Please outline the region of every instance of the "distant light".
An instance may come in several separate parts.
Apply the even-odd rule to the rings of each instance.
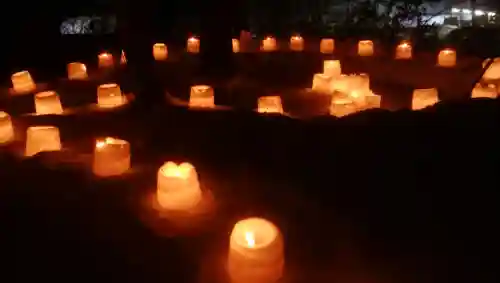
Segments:
[[[472,11],[468,9],[464,9],[463,8],[462,13],[467,14],[471,14],[472,12]]]
[[[474,13],[476,16],[481,16],[485,14],[485,12],[481,10],[475,10]]]
[[[496,14],[495,12],[488,12],[488,14],[487,12],[488,16],[492,17],[497,15]]]
[[[461,10],[457,8],[453,8],[451,9],[452,13],[459,13]]]

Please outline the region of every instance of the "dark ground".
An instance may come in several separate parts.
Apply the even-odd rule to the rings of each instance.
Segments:
[[[340,119],[328,116],[300,120],[279,116],[262,116],[252,112],[257,96],[267,93],[280,93],[285,101],[285,111],[306,114],[322,112],[328,104],[324,97],[299,96],[297,89],[309,85],[313,72],[320,71],[321,59],[318,55],[278,53],[274,56],[249,54],[238,56],[242,76],[216,92],[216,103],[235,106],[239,111],[189,111],[181,107],[158,105],[150,112],[138,112],[131,108],[109,113],[91,112],[84,108],[64,116],[35,117],[25,114],[33,111],[31,96],[0,99],[0,106],[14,116],[20,137],[28,125],[49,124],[60,127],[64,151],[60,153],[46,153],[25,161],[17,155],[23,146],[23,139],[0,151],[0,253],[4,261],[1,266],[1,282],[30,282],[35,281],[70,282],[224,282],[220,259],[225,253],[230,230],[237,219],[252,215],[263,216],[275,222],[284,234],[286,246],[286,282],[495,282],[497,278],[496,258],[498,211],[498,100],[460,100],[478,68],[465,66],[457,71],[445,71],[420,65],[393,67],[395,63],[381,57],[367,61],[345,56],[346,71],[369,71],[375,91],[383,95],[383,108],[394,110],[370,110]],[[214,218],[206,221],[195,234],[167,237],[147,224],[154,216],[144,214],[143,197],[154,190],[157,169],[166,160],[190,161],[197,167],[202,183],[213,192],[218,207]],[[119,136],[132,144],[133,173],[113,180],[96,180],[89,172],[94,139],[104,135]],[[196,74],[196,58],[181,56],[181,60],[158,65],[158,71],[171,95],[184,97],[190,84],[209,80]],[[94,102],[97,81],[121,80],[120,75],[95,74],[93,83],[52,82],[65,106],[80,106]],[[411,89],[417,84],[425,85],[433,81],[460,89],[442,96],[445,102],[416,113],[405,109],[409,106]],[[410,70],[419,76],[407,82],[400,70]]]

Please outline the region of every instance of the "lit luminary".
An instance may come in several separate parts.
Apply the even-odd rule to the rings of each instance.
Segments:
[[[325,60],[324,63],[323,73],[326,75],[330,76],[335,79],[341,76],[341,64],[339,60]]]
[[[232,230],[229,243],[229,251],[227,261],[227,271],[232,283],[247,283],[256,282],[269,283],[276,282],[282,277],[285,263],[284,258],[284,243],[283,238],[279,230],[274,224],[267,220],[260,218],[249,218],[237,222]]]
[[[322,93],[329,93],[332,91],[331,87],[332,77],[328,75],[320,73],[316,73],[318,74],[314,74],[313,78],[312,89],[314,91]]]
[[[87,71],[85,64],[78,62],[72,62],[67,65],[67,67],[68,79],[73,80],[84,80],[88,78]]]
[[[130,169],[130,143],[124,140],[108,137],[101,140],[97,140],[94,148],[93,173],[98,176],[105,177],[121,175]]]
[[[331,86],[332,91],[335,91],[344,93],[348,93],[350,90],[349,86],[350,76],[343,74],[341,76],[336,78],[332,81]]]
[[[333,97],[331,102],[330,109],[330,114],[337,117],[341,117],[357,112],[357,106],[354,101],[350,99],[337,97]]]
[[[98,87],[97,94],[97,98],[98,106],[102,108],[110,108],[117,107],[123,105],[126,101],[121,92],[120,86],[114,83],[108,84],[103,84]]]
[[[365,97],[366,104],[366,108],[380,108],[381,106],[381,96],[377,95],[370,91]]]
[[[124,51],[122,49],[120,59],[120,64],[123,65],[127,64],[127,59]]]
[[[334,52],[335,47],[335,43],[334,39],[329,38],[325,38],[320,41],[320,52],[324,54],[330,54]]]
[[[413,93],[412,104],[412,109],[414,110],[418,110],[431,106],[435,104],[439,101],[438,94],[438,90],[434,88],[430,88],[428,89],[415,89]]]
[[[25,156],[32,156],[40,152],[53,151],[57,151],[61,150],[61,146],[59,130],[57,127],[51,126],[32,126],[27,129],[26,145],[25,152]]]
[[[213,88],[207,85],[196,85],[191,87],[190,97],[189,104],[190,107],[213,108],[215,107],[214,96],[214,92]]]
[[[488,85],[487,87],[483,87],[479,84],[477,84],[473,90],[471,96],[473,98],[496,98],[498,95],[497,91],[497,87],[494,85]]]
[[[301,36],[297,35],[296,36],[292,36],[290,39],[290,49],[293,51],[303,51],[304,47],[304,40]]]
[[[373,41],[369,40],[360,40],[358,44],[358,55],[361,56],[373,56],[374,52],[374,45]]]
[[[406,42],[402,42],[397,46],[396,51],[395,57],[396,59],[400,59],[407,60],[412,58],[412,47],[410,43]]]
[[[15,73],[11,76],[11,80],[13,85],[13,89],[15,93],[19,94],[23,94],[28,93],[35,91],[36,87],[36,86],[29,72],[27,71],[21,71],[16,73]]]
[[[5,144],[13,140],[14,136],[14,132],[12,123],[11,118],[9,114],[3,111],[0,111],[0,144]]]
[[[499,80],[500,78],[500,58],[495,58],[494,61],[486,71],[483,76],[483,79],[488,80]],[[486,59],[483,63],[483,69],[486,65],[487,63],[487,60]]]
[[[167,46],[163,43],[155,43],[153,46],[153,55],[155,60],[158,61],[163,61],[167,59],[168,55],[168,51]]]
[[[261,113],[278,113],[282,114],[283,112],[282,104],[281,99],[279,96],[265,96],[263,97],[259,97],[258,102],[258,112]]]
[[[438,65],[442,67],[455,67],[456,63],[456,51],[452,49],[445,49],[441,51],[440,51],[438,55]]]
[[[198,38],[194,37],[190,37],[187,41],[187,52],[196,54],[200,52],[200,41]]]
[[[113,67],[114,63],[113,59],[113,55],[105,52],[98,55],[98,64],[99,68],[104,68]]]
[[[277,43],[275,38],[271,36],[269,36],[262,40],[261,50],[267,52],[273,51],[277,50]]]
[[[63,109],[58,95],[55,91],[43,91],[45,92],[40,92],[36,94],[34,98],[36,114],[38,115],[61,114],[63,113]]]
[[[239,53],[240,51],[240,41],[237,39],[233,38],[232,41],[232,47],[233,53]]]
[[[182,163],[178,165],[173,162],[167,162],[159,168],[157,179],[157,200],[160,206],[164,209],[176,211],[183,211],[188,212],[196,207],[201,202],[203,197],[196,170],[190,163]]]

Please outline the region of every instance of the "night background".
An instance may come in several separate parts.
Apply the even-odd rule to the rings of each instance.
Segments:
[[[3,3],[0,79],[0,282],[230,282],[224,266],[229,247],[229,236],[236,221],[255,215],[272,221],[283,234],[285,269],[281,283],[318,282],[352,283],[413,282],[498,282],[499,197],[498,190],[499,149],[500,37],[500,0],[250,0],[239,1],[217,0],[137,0],[40,1],[28,0]],[[160,166],[166,161],[189,162],[197,168],[202,191],[209,192],[210,211],[199,218],[169,218],[151,208],[149,200],[155,194]],[[311,87],[311,79],[324,71],[324,60],[339,60],[343,74],[367,74],[370,94],[380,98],[378,107],[361,107],[345,116],[331,114],[336,92],[324,94]],[[97,138],[118,137],[130,142],[131,168],[122,174],[105,179],[93,173]],[[59,129],[62,148],[25,156],[29,126],[52,125]],[[98,86],[111,83],[119,84],[125,103],[111,109],[99,109]],[[36,107],[36,93],[53,89],[64,107],[62,113],[41,115]],[[189,106],[193,85],[209,85],[214,89],[214,105],[204,110]],[[27,69],[37,85],[27,93],[16,93],[12,74]],[[279,96],[284,110],[279,113],[258,113],[260,97]],[[437,91],[435,102],[418,109],[414,107],[414,90],[431,88]],[[82,80],[68,80],[67,63],[84,62],[89,76]],[[396,46],[404,42],[411,43],[413,56],[410,60],[395,60]],[[438,54],[443,50],[456,50],[456,63],[451,67],[440,66]],[[375,53],[366,57],[359,55],[359,40],[373,40]],[[168,48],[167,60],[154,59],[152,45],[164,42]],[[261,40],[271,36],[277,40],[277,51],[262,52]],[[320,52],[320,42],[328,37],[335,39],[335,50],[330,53]],[[186,52],[186,41],[192,37],[200,39],[200,53]],[[304,38],[304,49],[297,53],[288,46],[292,36]],[[97,56],[105,52],[113,56],[112,66],[101,67]],[[5,120],[15,130],[10,141],[3,143]],[[493,91],[494,96],[473,97],[476,89]],[[232,39],[238,39],[242,50],[235,53]],[[119,61],[122,54],[126,54],[126,62]]]

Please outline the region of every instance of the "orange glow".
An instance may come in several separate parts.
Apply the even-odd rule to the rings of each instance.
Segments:
[[[93,173],[98,176],[105,177],[121,175],[130,169],[130,145],[127,141],[120,139],[109,137],[97,140],[95,145],[93,165]]]
[[[40,152],[49,151],[57,151],[61,150],[61,146],[59,130],[57,127],[49,126],[32,126],[27,129],[26,141],[25,156],[32,156]]]
[[[33,79],[28,71],[21,71],[16,73],[15,73],[11,76],[11,80],[13,85],[14,92],[18,94],[24,94],[32,92],[36,89],[36,86]]]
[[[247,242],[247,246],[251,248],[254,248],[255,246],[255,240],[254,233],[252,232],[246,232],[245,234],[245,238]]]
[[[358,55],[361,56],[372,56],[374,53],[374,45],[373,41],[369,40],[360,40],[358,44]]]
[[[161,174],[166,177],[172,177],[176,178],[187,179],[190,175],[194,169],[194,167],[189,163],[184,162],[179,165],[178,165],[170,161],[165,164],[160,169]]]
[[[431,88],[427,89],[415,89],[413,93],[412,102],[412,109],[415,110],[419,110],[433,105],[439,101],[438,94],[438,90],[434,88]]]
[[[341,69],[341,64],[339,60],[325,60],[323,66],[323,73],[333,78],[335,78],[340,77],[342,72]]]
[[[262,42],[261,49],[263,51],[268,52],[277,50],[277,42],[275,38],[271,36],[267,36]]]
[[[497,88],[494,84],[493,86],[492,84],[485,87],[484,87],[479,84],[477,84],[473,90],[471,96],[473,98],[497,98],[498,96]]]
[[[163,43],[155,43],[153,46],[153,55],[155,59],[155,60],[160,61],[166,60],[168,56],[168,50],[167,46]]]
[[[104,52],[98,55],[98,64],[99,68],[105,68],[112,67],[114,64],[113,58],[112,54]]]
[[[12,123],[11,118],[9,114],[3,111],[0,111],[0,144],[4,144],[10,142],[14,137],[14,132]]]
[[[438,65],[442,67],[455,67],[457,58],[456,57],[456,51],[452,49],[446,48],[448,49],[441,50],[438,55]]]
[[[190,37],[187,41],[187,52],[196,54],[200,52],[200,41],[198,38],[194,37]]]
[[[125,97],[123,97],[120,87],[114,83],[108,84],[103,84],[98,87],[97,94],[97,98],[98,106],[102,108],[112,108],[122,106],[126,101]]]
[[[334,52],[335,47],[335,43],[334,39],[329,38],[325,38],[321,40],[320,45],[320,52],[324,54],[330,54]]]
[[[396,53],[395,58],[398,59],[411,59],[412,57],[412,45],[407,42],[402,42],[402,43],[398,45],[396,49]]]
[[[38,115],[59,114],[63,114],[63,109],[59,97],[55,91],[45,91],[36,94],[34,99],[35,101],[35,106],[36,112]]]
[[[125,63],[126,65],[127,61],[125,53],[122,49],[120,59],[120,64],[124,65]]]
[[[282,104],[281,99],[279,96],[263,96],[265,97],[260,97],[258,100],[258,112],[261,113],[278,113],[282,114],[283,112]]]
[[[332,91],[332,87],[331,85],[332,81],[332,77],[329,75],[321,73],[316,73],[318,74],[314,74],[313,79],[312,86],[312,90],[317,92],[324,93],[331,93]]]
[[[193,209],[201,202],[202,195],[195,167],[189,163],[185,162],[178,165],[176,163],[168,161],[158,170],[157,181],[157,200],[161,207],[168,210],[185,211],[189,211]]]
[[[330,108],[330,115],[336,116],[337,117],[341,117],[352,114],[358,111],[358,109],[356,105],[353,100],[346,98],[341,98],[333,97],[332,100]]]
[[[213,108],[215,107],[214,96],[214,91],[212,87],[207,85],[196,85],[191,87],[190,97],[189,104],[190,107],[209,108]]]
[[[296,36],[292,36],[290,39],[290,49],[293,51],[303,51],[304,47],[304,40],[301,36],[297,35]]]
[[[488,80],[499,80],[500,78],[500,56],[499,58],[495,58],[493,62],[483,75],[483,79]],[[486,67],[487,61],[488,59],[483,62],[483,68]]]
[[[240,51],[240,41],[237,39],[233,38],[232,41],[232,47],[233,53],[239,53]]]
[[[86,79],[88,78],[87,71],[85,64],[78,62],[72,62],[67,65],[67,67],[68,79],[73,80],[81,80]]]

